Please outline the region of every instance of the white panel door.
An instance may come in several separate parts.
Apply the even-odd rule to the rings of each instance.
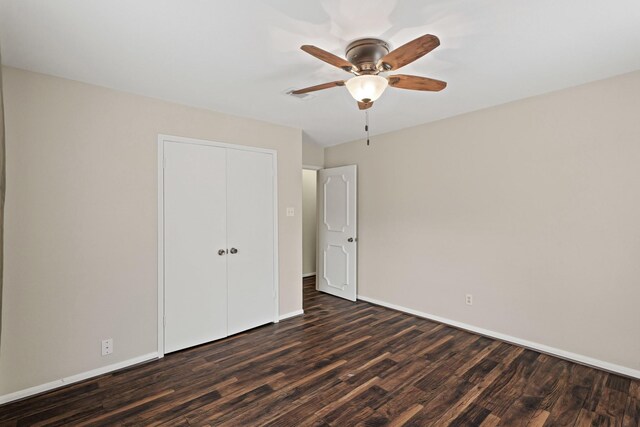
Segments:
[[[228,266],[228,334],[231,335],[254,327],[273,322],[275,316],[274,243],[274,187],[273,154],[230,149],[227,152],[227,238],[229,253],[227,258]]]
[[[186,143],[164,142],[165,163],[164,174],[164,294],[165,308],[164,351],[167,353],[218,339],[227,336],[227,292],[226,253],[220,256],[217,251],[226,249],[226,149]]]
[[[353,301],[356,301],[357,234],[356,212],[357,196],[357,170],[356,165],[340,167],[320,170],[318,174],[318,213],[319,245],[317,286],[318,290]]]

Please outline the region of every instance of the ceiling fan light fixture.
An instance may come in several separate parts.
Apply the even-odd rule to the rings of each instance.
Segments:
[[[375,101],[379,98],[388,86],[388,80],[384,77],[377,75],[362,75],[351,78],[344,83],[352,97],[357,101],[367,103]]]
[[[386,78],[377,74],[381,72],[394,71],[424,56],[440,45],[439,39],[435,35],[425,34],[405,44],[394,50],[390,51],[388,43],[380,39],[374,38],[364,38],[353,41],[347,47],[345,59],[312,45],[304,45],[300,48],[307,53],[333,66],[357,75],[347,80],[339,80],[292,91],[291,95],[299,95],[340,86],[346,86],[351,96],[355,99],[360,110],[367,110],[372,107],[374,102],[381,96],[388,86],[399,89],[436,92],[442,90],[446,87],[446,82],[424,77],[400,74],[394,74]]]

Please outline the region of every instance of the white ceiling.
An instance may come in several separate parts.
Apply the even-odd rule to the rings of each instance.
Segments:
[[[427,122],[542,93],[640,69],[640,1],[633,0],[253,0],[0,0],[0,35],[3,64],[236,115],[302,128],[309,139],[327,146],[363,137],[364,116],[343,86],[320,92],[311,99],[301,100],[285,95],[286,90],[350,77],[298,49],[301,44],[313,44],[341,56],[348,41],[365,36],[381,37],[397,47],[427,32],[439,36],[441,47],[403,69],[401,73],[423,75],[447,81],[449,86],[441,93],[424,93],[389,88],[369,112],[373,135]]]

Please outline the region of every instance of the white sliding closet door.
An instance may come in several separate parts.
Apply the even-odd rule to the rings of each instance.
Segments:
[[[219,255],[218,250],[227,248],[226,239],[227,220],[226,203],[227,191],[226,184],[226,149],[204,145],[164,142],[165,163],[164,176],[164,274],[165,327],[164,349],[166,353],[218,339],[227,336],[227,254]]]
[[[229,251],[227,258],[228,290],[228,334],[231,335],[261,325],[272,322],[275,314],[274,263],[274,221],[273,154],[230,149],[227,152],[227,239]]]

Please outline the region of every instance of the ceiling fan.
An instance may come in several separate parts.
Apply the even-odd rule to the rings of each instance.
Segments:
[[[396,70],[420,58],[439,46],[440,42],[436,36],[428,34],[411,41],[390,52],[388,42],[375,38],[364,38],[353,41],[346,48],[346,60],[313,45],[303,45],[300,49],[329,64],[356,75],[350,79],[330,82],[292,91],[291,94],[297,95],[344,85],[357,102],[360,109],[365,110],[371,107],[388,86],[403,89],[426,91],[440,91],[446,87],[446,82],[424,77],[400,74],[383,77],[380,73]]]

